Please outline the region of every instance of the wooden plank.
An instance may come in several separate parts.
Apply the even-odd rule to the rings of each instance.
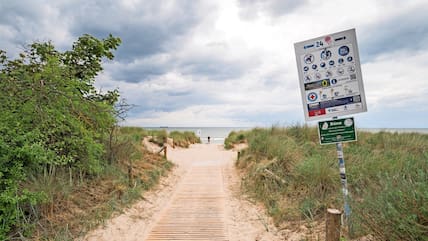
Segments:
[[[186,176],[180,188],[168,208],[158,222],[153,228],[148,236],[147,241],[165,240],[228,240],[225,218],[225,193],[223,189],[223,179],[220,166],[202,166],[193,168]]]

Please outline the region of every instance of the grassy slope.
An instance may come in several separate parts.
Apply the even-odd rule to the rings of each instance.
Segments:
[[[161,156],[147,152],[141,146],[141,140],[147,133],[144,129],[131,127],[121,127],[114,143],[114,156],[117,161],[106,167],[98,177],[81,177],[62,171],[54,171],[43,176],[34,176],[24,185],[31,190],[44,192],[46,199],[44,204],[29,208],[30,212],[26,221],[21,229],[26,231],[22,236],[32,235],[33,239],[52,240],[70,240],[83,235],[88,231],[94,228],[116,213],[140,199],[142,192],[148,190],[158,182],[161,176],[166,175],[174,165]]]
[[[381,133],[376,134],[368,133],[358,133],[358,142],[344,144],[344,150],[349,186],[352,197],[353,224],[357,233],[361,235],[369,233],[382,240],[427,240],[428,230],[428,135]],[[246,175],[243,181],[244,188],[265,205],[278,225],[287,220],[314,219],[322,218],[327,207],[341,208],[343,202],[336,154],[334,145],[319,146],[317,129],[304,126],[300,127],[257,129],[244,133],[249,146],[237,162],[237,166],[245,171]]]
[[[174,144],[174,145],[187,148],[190,144],[201,143],[201,142],[200,138],[196,136],[194,132],[186,131],[182,132],[174,131],[170,133],[170,137],[173,138]]]

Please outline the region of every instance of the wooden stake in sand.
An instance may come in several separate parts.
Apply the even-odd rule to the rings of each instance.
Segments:
[[[340,241],[340,232],[341,226],[340,222],[341,218],[341,211],[340,211],[336,209],[327,209],[326,226],[326,241]]]

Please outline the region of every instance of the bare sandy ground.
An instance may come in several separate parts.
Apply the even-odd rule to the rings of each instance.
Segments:
[[[239,177],[233,165],[237,155],[236,151],[225,151],[221,145],[207,144],[195,144],[188,149],[172,148],[168,148],[168,159],[174,162],[177,166],[169,177],[163,179],[159,185],[152,191],[143,194],[143,200],[137,203],[122,214],[108,221],[102,226],[86,235],[82,240],[145,240],[151,231],[157,224],[166,210],[170,209],[172,201],[184,179],[188,180],[191,176],[188,175],[194,166],[211,165],[216,168],[221,168],[220,180],[212,180],[216,182],[222,182],[224,193],[224,219],[226,230],[227,240],[234,241],[253,241],[300,240],[303,236],[296,234],[279,232],[265,213],[264,209],[241,196]]]

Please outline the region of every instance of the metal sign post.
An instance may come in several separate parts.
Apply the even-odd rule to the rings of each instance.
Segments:
[[[350,198],[348,190],[342,142],[352,141],[356,141],[356,135],[354,122],[353,118],[338,119],[337,117],[347,115],[359,113],[367,111],[364,88],[362,78],[359,54],[355,29],[350,29],[345,31],[334,33],[300,42],[294,44],[296,56],[303,109],[306,121],[326,119],[333,117],[333,120],[321,121],[317,124],[320,138],[320,144],[331,144],[336,143],[336,148],[343,194],[344,198],[344,211],[345,221],[348,226],[348,231],[352,233],[350,220],[351,210],[349,203]]]
[[[336,143],[336,147],[339,164],[340,176],[342,185],[342,189],[344,197],[344,210],[346,219],[348,220],[351,212],[350,207],[348,202],[349,198],[349,194],[347,184],[346,171],[345,166],[345,162],[343,153],[343,149],[342,142],[338,142],[340,143]]]
[[[337,142],[336,144],[336,148],[339,166],[340,176],[342,186],[342,190],[344,198],[344,207],[345,221],[348,225],[349,232],[351,230],[350,225],[351,227],[350,217],[351,211],[349,203],[349,195],[347,183],[346,173],[344,156],[343,151],[343,146],[342,142]],[[337,120],[337,117],[332,118]]]

